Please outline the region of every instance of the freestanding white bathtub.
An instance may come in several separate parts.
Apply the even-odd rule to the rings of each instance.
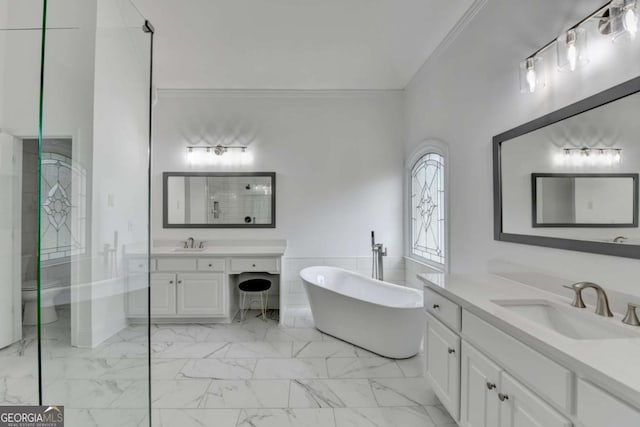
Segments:
[[[310,304],[315,326],[323,332],[383,356],[391,358],[410,358],[419,352],[425,324],[423,309],[423,296],[421,291],[368,278],[359,274],[338,268],[317,266],[303,269],[300,273]]]

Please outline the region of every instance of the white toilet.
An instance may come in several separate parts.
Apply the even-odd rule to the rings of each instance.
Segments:
[[[40,312],[41,318],[41,324],[45,324],[55,322],[58,318],[55,308],[54,302],[54,298],[63,291],[62,282],[58,280],[47,280],[42,282],[41,293],[41,308]],[[23,325],[37,325],[38,319],[37,282],[36,280],[23,281],[22,290],[22,301],[24,305],[23,312]]]

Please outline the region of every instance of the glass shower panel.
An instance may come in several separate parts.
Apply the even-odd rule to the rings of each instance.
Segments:
[[[42,5],[42,0],[0,0],[0,405],[38,405],[37,290],[37,269],[36,250],[37,232],[38,110],[40,95],[40,85]]]
[[[150,35],[143,31],[144,19],[128,0],[48,0],[44,70],[41,181],[41,307],[43,404],[65,405],[66,426],[149,426],[149,400],[148,257],[149,139]]]

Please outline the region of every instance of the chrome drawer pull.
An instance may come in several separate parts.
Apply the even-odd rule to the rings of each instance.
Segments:
[[[455,349],[451,348],[448,348],[448,353],[451,354],[455,353]]]
[[[488,389],[491,390],[495,389],[496,388],[496,384],[494,383],[487,382],[486,384]]]
[[[504,402],[504,401],[509,399],[509,396],[505,394],[499,393],[498,396],[500,401]]]
[[[433,304],[433,309],[438,309],[440,308],[439,304]]]

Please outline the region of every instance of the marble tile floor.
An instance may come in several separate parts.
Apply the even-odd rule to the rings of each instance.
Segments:
[[[210,324],[156,324],[151,329],[153,425],[158,427],[225,426],[265,427],[269,426],[402,427],[456,426],[424,380],[422,354],[407,360],[386,359],[322,333],[315,329],[309,312],[302,310],[287,320],[288,327],[280,327],[275,320],[262,321],[255,312],[249,312],[246,320],[228,325]],[[48,325],[43,331],[44,398],[46,402],[65,405],[68,426],[148,426],[146,407],[148,393],[146,327],[132,325],[93,350],[69,347],[68,318],[62,315],[58,325]],[[37,398],[35,330],[26,330],[24,341],[0,351],[0,404],[34,403]]]

